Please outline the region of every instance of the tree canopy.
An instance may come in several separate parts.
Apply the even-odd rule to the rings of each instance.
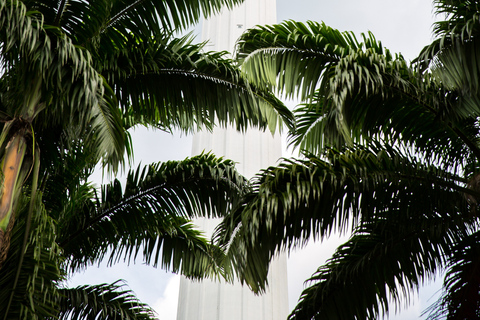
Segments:
[[[266,89],[248,83],[234,63],[224,53],[204,52],[204,44],[194,44],[190,35],[175,38],[175,32],[184,29],[202,17],[243,2],[239,0],[208,1],[202,0],[175,1],[73,0],[0,0],[0,156],[1,160],[0,219],[0,319],[153,319],[153,311],[118,283],[68,288],[62,282],[68,274],[107,258],[110,263],[137,260],[194,278],[231,276],[231,271],[222,265],[223,253],[190,224],[190,218],[198,216],[223,216],[246,187],[246,180],[236,173],[233,162],[205,154],[182,161],[152,164],[129,172],[125,185],[116,180],[98,188],[87,181],[98,163],[114,174],[127,167],[132,155],[132,147],[128,129],[142,125],[166,131],[177,129],[187,132],[229,123],[244,131],[248,125],[275,131],[282,122],[291,125],[290,111]]]
[[[302,99],[303,103],[295,108],[295,129],[289,134],[290,142],[303,152],[303,158],[286,160],[278,166],[269,168],[257,176],[250,192],[244,196],[216,231],[215,239],[226,251],[237,271],[237,276],[255,291],[260,292],[265,288],[268,262],[280,250],[300,246],[313,237],[323,239],[336,230],[343,232],[351,229],[351,236],[310,279],[289,319],[374,319],[390,310],[391,299],[400,307],[403,295],[409,295],[439,270],[445,270],[443,295],[427,312],[432,319],[478,319],[480,283],[475,275],[478,270],[478,171],[480,156],[478,68],[480,59],[478,47],[480,2],[474,1],[448,1],[436,0],[436,12],[447,17],[434,25],[436,40],[426,47],[412,63],[386,49],[371,33],[356,36],[350,32],[341,32],[321,23],[288,21],[272,26],[259,26],[246,32],[238,42],[238,56],[243,62],[242,68],[250,82]]]

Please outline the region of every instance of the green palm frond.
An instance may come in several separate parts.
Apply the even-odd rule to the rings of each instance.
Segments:
[[[479,252],[480,254],[479,241],[479,234],[478,231],[461,240],[453,249],[448,261],[447,268],[442,296],[438,301],[429,308],[429,319],[473,319],[479,317],[480,303],[479,289],[480,285],[480,281],[478,274],[480,267]]]
[[[221,262],[223,255],[217,248],[209,244],[203,233],[196,228],[189,220],[180,217],[170,218],[160,219],[135,219],[140,221],[135,221],[131,218],[122,221],[118,218],[108,222],[101,221],[75,238],[78,245],[65,244],[65,253],[68,258],[67,267],[70,272],[75,272],[100,261],[106,257],[109,265],[122,261],[132,263],[141,258],[144,263],[173,272],[182,274],[190,278],[198,279],[209,277],[231,277],[224,272]],[[102,230],[105,234],[96,237],[97,230]],[[122,235],[116,233],[118,229],[125,231]],[[122,225],[130,222],[131,225]]]
[[[447,18],[435,24],[436,39],[409,65],[401,55],[392,55],[370,33],[357,40],[352,33],[342,32],[314,22],[304,24],[290,21],[277,25],[254,28],[243,35],[238,44],[238,54],[243,62],[242,68],[250,81],[301,99],[301,105],[295,109],[295,126],[289,137],[291,143],[302,151],[313,152],[316,156],[306,155],[306,160],[285,162],[276,168],[270,168],[259,175],[251,191],[217,229],[214,239],[225,248],[238,277],[256,291],[263,291],[269,261],[277,251],[303,244],[311,235],[322,238],[335,229],[344,230],[349,226],[354,230],[352,238],[338,249],[334,257],[311,278],[313,285],[305,290],[297,307],[291,315],[292,319],[373,319],[389,311],[388,299],[391,295],[397,303],[400,295],[407,295],[440,268],[448,267],[443,296],[433,308],[432,318],[463,319],[478,318],[478,281],[474,276],[477,266],[477,225],[480,146],[480,109],[478,37],[480,29],[479,1],[435,0],[436,11]]]
[[[67,0],[58,1],[52,0],[23,0],[29,10],[38,10],[44,15],[46,24],[61,27],[69,36],[78,40],[77,44],[98,43],[98,39],[104,36],[113,40],[121,34],[125,35],[131,32],[144,36],[148,36],[161,30],[178,30],[184,29],[200,21],[201,17],[214,15],[223,7],[232,7],[240,4],[244,0],[217,0],[213,1],[199,0],[191,0],[180,2],[172,0],[163,1],[141,0],[111,0],[89,1]],[[80,17],[79,12],[86,13]]]
[[[351,238],[344,244],[339,247],[333,257],[307,281],[311,285],[303,291],[298,304],[290,316],[290,319],[375,319],[388,313],[390,300],[396,302],[398,308],[404,299],[425,282],[428,278],[432,278],[445,262],[445,257],[461,238],[469,232],[465,227],[465,221],[447,212],[438,212],[437,216],[421,215],[425,210],[425,206],[418,206],[422,199],[414,199],[409,207],[414,209],[405,210],[400,206],[399,210],[387,212],[372,220],[368,219],[353,231]]]
[[[281,24],[254,28],[244,33],[237,43],[237,54],[243,62],[242,67],[250,80],[255,83],[272,86],[276,84],[288,97],[296,95],[303,101],[312,96],[317,88],[325,89],[331,86],[328,79],[335,71],[336,65],[344,58],[364,48],[375,54],[385,54],[390,58],[390,53],[384,50],[380,43],[376,41],[372,34],[362,35],[364,42],[359,42],[353,33],[347,32],[343,33],[324,24],[309,21],[305,24],[293,21],[288,21]]]
[[[7,259],[0,270],[0,309],[1,319],[44,319],[56,316],[57,308],[55,300],[58,293],[56,284],[64,279],[61,270],[62,257],[60,248],[55,244],[55,222],[47,214],[39,196],[36,202],[28,234],[26,234],[28,203],[24,203],[13,230]],[[23,250],[24,237],[27,237],[27,247]]]
[[[460,44],[460,46],[467,43],[472,40],[477,38],[480,34],[479,13],[480,3],[477,1],[441,0],[434,0],[435,9],[435,13],[439,16],[445,19],[434,23],[433,33],[438,37],[432,43],[426,46],[415,60],[420,68],[425,70],[438,53],[440,53],[445,49]]]
[[[80,195],[71,198],[59,222],[59,242],[69,260],[69,267],[73,270],[99,261],[107,255],[111,264],[122,259],[133,262],[139,255],[147,263],[197,278],[207,275],[217,275],[223,272],[218,264],[222,255],[218,249],[208,243],[201,232],[195,229],[188,219],[201,216],[212,217],[223,216],[242,194],[247,181],[235,171],[233,162],[216,158],[212,155],[201,155],[186,160],[154,164],[129,173],[124,189],[118,180],[103,188],[101,198],[74,205],[76,200],[82,201],[92,196],[92,191],[85,187],[75,191]]]
[[[308,160],[285,162],[276,168],[270,168],[258,176],[253,186],[253,191],[245,196],[241,205],[225,218],[215,235],[215,241],[228,250],[227,254],[237,271],[237,275],[255,291],[263,291],[267,269],[263,269],[278,250],[291,248],[302,245],[312,236],[323,238],[328,236],[334,230],[344,231],[350,226],[354,227],[380,215],[406,215],[416,223],[428,225],[428,216],[423,213],[433,212],[444,220],[458,215],[461,225],[465,224],[465,203],[463,194],[476,194],[467,188],[463,179],[427,163],[423,164],[413,158],[404,156],[396,150],[377,146],[368,150],[357,146],[355,149],[338,152],[331,150],[325,154],[326,161],[311,156]]]
[[[441,20],[434,23],[433,33],[438,37],[430,44],[424,48],[415,61],[421,69],[425,70],[435,58],[438,54],[442,54],[445,49],[454,47],[457,50],[462,50],[462,46],[473,40],[479,41],[477,39],[480,34],[479,12],[480,4],[478,1],[438,0],[434,0],[435,10],[437,15],[442,17],[446,20]],[[463,53],[461,56],[466,57]]]
[[[423,95],[426,100],[422,101],[400,95],[373,95],[369,97],[362,97],[362,93],[357,93],[355,100],[347,100],[341,113],[337,112],[330,101],[319,96],[318,91],[312,103],[298,106],[294,112],[296,120],[295,130],[289,133],[289,142],[300,150],[304,150],[320,155],[325,146],[341,146],[347,144],[337,125],[337,120],[339,116],[344,119],[349,129],[349,136],[354,142],[363,144],[369,141],[395,141],[397,145],[402,145],[421,154],[426,158],[435,159],[444,163],[445,167],[453,167],[467,159],[473,159],[478,153],[478,140],[479,128],[474,118],[458,119],[454,125],[450,118],[441,114],[443,110],[434,111],[438,105],[435,101],[437,97],[427,98],[427,94]],[[453,102],[455,97],[450,97]]]
[[[416,97],[415,89],[408,80],[411,76],[405,62],[401,56],[395,58],[370,34],[362,36],[362,42],[358,41],[353,33],[341,32],[322,24],[311,22],[306,24],[290,21],[283,24],[256,28],[245,33],[238,42],[238,53],[244,60],[242,66],[249,80],[259,85],[274,86],[288,97],[296,94],[302,101],[314,101],[326,116],[329,124],[328,128],[324,126],[327,136],[337,140],[335,146],[358,139],[359,132],[349,127],[361,114],[362,120],[369,119],[364,113],[366,108],[350,108],[351,103],[358,103],[357,94],[372,100],[364,105],[375,105],[375,98],[385,97],[398,99],[398,95],[392,98],[391,90],[398,90],[407,98]],[[378,121],[382,124],[373,124],[367,129],[374,131],[386,123],[387,116]],[[378,117],[384,114],[375,112]]]
[[[465,97],[469,95],[478,95],[479,89],[478,77],[479,67],[476,62],[478,61],[478,52],[479,40],[475,38],[466,43],[455,42],[450,48],[445,48],[436,55],[436,59],[432,63],[432,73],[438,82],[442,83],[450,90],[457,90],[461,97]],[[473,109],[470,113],[468,109],[464,112],[464,117],[478,113],[478,106],[472,104]]]
[[[480,92],[479,77],[480,67],[477,65],[480,58],[478,51],[480,43],[477,37],[465,43],[461,43],[457,39],[450,48],[445,48],[437,54],[431,64],[432,74],[436,81],[443,84],[450,93],[446,98],[451,100],[450,107],[443,110],[443,117],[452,121],[459,119],[471,119],[480,115]]]
[[[71,40],[64,35],[60,29],[42,24],[42,15],[29,12],[21,2],[1,2],[0,40],[4,45],[0,46],[2,51],[1,60],[5,69],[6,89],[3,101],[6,108],[2,112],[31,121],[36,118],[35,127],[42,129],[58,126],[75,126],[84,132],[88,130],[96,139],[99,155],[104,157],[114,167],[123,161],[125,142],[122,123],[119,119],[119,112],[112,97],[104,92],[109,88],[104,85],[104,80],[93,67],[90,54],[74,45]],[[20,64],[17,59],[22,59]]]
[[[213,1],[199,0],[189,0],[180,2],[172,0],[161,1],[143,0],[119,0],[85,1],[64,0],[60,1],[45,0],[32,2],[32,4],[41,3],[50,8],[49,15],[50,19],[47,23],[61,26],[68,33],[78,38],[78,44],[82,44],[98,42],[98,38],[103,37],[114,40],[131,33],[146,36],[157,33],[161,30],[179,30],[184,29],[200,21],[201,18],[219,12],[222,7],[232,7],[240,4],[244,0],[217,0]],[[86,12],[85,18],[79,19],[78,12]]]
[[[64,288],[58,290],[59,319],[70,319],[74,320],[89,319],[110,319],[141,320],[156,319],[151,308],[138,300],[132,291],[124,289],[124,285],[118,282],[111,284],[105,284],[86,286],[81,286],[74,288]]]
[[[0,48],[2,54],[0,57],[3,67],[5,67],[5,63],[12,60],[15,56],[7,54],[13,50],[17,50],[27,54],[32,52],[40,40],[43,31],[38,27],[42,25],[41,16],[38,12],[29,12],[24,4],[19,1],[0,1],[0,12],[2,13],[0,16],[0,37],[2,44]]]
[[[465,40],[469,39],[471,37],[480,35],[479,15],[480,9],[480,2],[475,0],[474,1],[444,0],[434,0],[435,10],[437,15],[443,15],[446,20],[436,22],[434,25],[434,33],[438,36],[457,37],[457,36]]]
[[[167,129],[176,127],[189,132],[205,125],[210,128],[215,121],[221,124],[232,123],[240,130],[249,125],[264,128],[268,125],[271,131],[275,131],[278,122],[282,119],[291,127],[292,117],[290,111],[281,102],[265,89],[251,85],[242,78],[240,72],[223,53],[203,53],[204,44],[193,44],[191,36],[176,39],[167,33],[139,43],[137,38],[132,36],[125,40],[125,49],[102,57],[104,64],[99,67],[109,83],[115,83],[115,93],[125,111],[141,123],[157,125]]]
[[[283,24],[256,28],[244,34],[239,42],[239,55],[245,59],[242,66],[251,82],[274,87],[288,95],[297,94],[307,104],[295,109],[296,129],[290,133],[290,141],[302,150],[319,153],[325,145],[337,147],[374,140],[396,141],[420,152],[425,156],[440,159],[450,166],[472,156],[480,157],[480,150],[477,146],[479,130],[476,121],[471,117],[480,114],[477,106],[478,96],[474,88],[463,94],[453,91],[452,73],[461,73],[462,78],[458,77],[457,86],[467,82],[475,83],[475,54],[467,63],[454,51],[449,55],[443,52],[443,60],[456,58],[460,67],[450,63],[450,70],[444,67],[449,61],[438,63],[432,74],[425,74],[422,79],[414,67],[409,66],[401,55],[393,55],[371,35],[362,35],[362,42],[357,41],[353,34],[339,31],[321,24],[310,22],[306,25],[293,22],[287,22]],[[467,52],[476,52],[473,42]],[[475,86],[471,84],[462,90]],[[459,70],[472,70],[465,73]],[[439,56],[436,61],[441,61]]]

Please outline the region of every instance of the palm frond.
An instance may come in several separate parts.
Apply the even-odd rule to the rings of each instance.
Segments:
[[[454,246],[447,265],[443,291],[441,298],[429,308],[429,319],[473,319],[479,317],[480,298],[479,294],[480,282],[478,275],[480,269],[479,252],[479,234],[478,231],[465,237]]]
[[[45,18],[45,23],[54,26],[61,27],[70,37],[78,40],[77,44],[95,47],[101,38],[118,39],[119,35],[125,35],[132,33],[148,37],[153,33],[158,33],[159,30],[181,30],[199,22],[202,17],[212,15],[220,11],[224,6],[230,8],[243,2],[243,0],[217,0],[213,1],[197,0],[191,0],[180,2],[172,0],[164,1],[140,0],[112,0],[90,1],[66,0],[59,1],[53,0],[24,0],[29,10],[40,10]],[[84,12],[83,16],[79,17],[78,12]]]
[[[41,17],[37,12],[29,12],[24,4],[19,1],[8,1],[4,0],[0,2],[0,40],[2,44],[0,48],[2,54],[0,57],[3,67],[7,60],[14,58],[8,55],[7,53],[14,49],[26,53],[31,53],[40,40],[42,32],[41,27],[42,24]]]
[[[59,289],[59,299],[58,303],[59,307],[58,319],[70,319],[74,320],[89,319],[111,319],[140,320],[155,319],[152,309],[138,300],[132,291],[123,289],[124,286],[118,282],[111,284],[89,285],[81,286],[74,288],[67,288]]]
[[[462,69],[452,64],[451,71],[438,66],[432,74],[424,74],[422,79],[415,68],[409,66],[401,55],[393,55],[370,34],[362,36],[362,42],[357,41],[353,34],[332,29],[323,24],[287,22],[283,24],[256,28],[244,34],[239,42],[239,54],[244,60],[243,67],[249,79],[254,83],[274,87],[288,95],[297,94],[308,104],[296,109],[297,128],[290,136],[290,140],[296,147],[313,152],[320,152],[324,146],[340,147],[370,140],[388,140],[407,145],[429,157],[445,160],[448,167],[472,156],[480,157],[480,150],[477,146],[478,126],[472,116],[479,114],[476,91],[462,94],[452,89],[452,73],[467,69],[472,71],[462,73],[461,83],[475,82],[476,67],[474,54],[467,63],[461,58],[456,58]],[[458,57],[458,53],[453,49],[451,55],[443,54],[444,59]],[[467,52],[476,52],[473,42]],[[444,74],[443,79],[438,74]]]
[[[56,316],[57,308],[55,300],[58,293],[56,284],[63,279],[61,264],[63,260],[60,249],[55,242],[55,223],[47,214],[39,196],[35,204],[29,235],[25,235],[27,219],[28,203],[24,203],[13,229],[11,241],[7,259],[0,270],[0,309],[1,319],[43,319]],[[27,236],[27,247],[23,250],[24,236]],[[16,272],[20,267],[20,273]]]
[[[74,126],[84,131],[89,130],[96,139],[99,154],[115,167],[123,161],[125,146],[125,137],[116,104],[105,92],[104,80],[93,67],[90,54],[74,45],[70,39],[64,35],[60,29],[42,24],[42,16],[37,13],[28,12],[25,6],[20,2],[1,1],[0,37],[2,54],[2,65],[5,69],[5,78],[8,84],[4,93],[10,99],[2,99],[7,110],[2,110],[12,117],[17,116],[32,122],[34,118],[36,127]],[[20,64],[17,59],[22,59]]]
[[[312,96],[315,90],[321,87],[324,91],[332,85],[330,78],[336,71],[336,66],[345,58],[365,50],[371,54],[384,55],[388,59],[392,59],[389,51],[383,48],[376,40],[372,34],[362,34],[363,42],[359,42],[352,32],[342,32],[319,23],[309,21],[305,24],[293,21],[288,21],[281,24],[255,28],[245,32],[239,40],[237,48],[239,58],[243,61],[242,67],[250,80],[255,83],[272,86],[276,84],[279,89],[289,97],[295,94],[303,101]],[[368,79],[368,74],[364,77]]]
[[[423,212],[432,212],[445,218],[457,215],[466,221],[463,214],[466,204],[463,194],[476,193],[466,187],[464,180],[440,169],[431,164],[423,164],[417,160],[402,155],[397,150],[376,147],[369,150],[360,148],[338,152],[331,150],[325,154],[327,161],[312,156],[307,160],[299,160],[292,162],[285,162],[276,168],[270,168],[257,177],[253,187],[253,191],[245,196],[243,202],[226,217],[215,234],[215,241],[223,246],[237,271],[237,276],[255,291],[262,291],[265,285],[266,267],[278,250],[291,248],[302,245],[312,236],[323,238],[329,235],[332,230],[345,230],[379,215],[395,214],[405,214],[419,223],[418,219],[427,219]]]
[[[216,158],[212,155],[202,155],[182,161],[153,164],[129,173],[124,189],[118,180],[103,188],[101,198],[95,201],[91,200],[73,206],[73,200],[87,199],[91,192],[86,189],[77,189],[82,195],[72,198],[59,221],[59,242],[69,260],[69,267],[73,270],[99,261],[107,255],[111,264],[122,258],[128,261],[134,260],[140,255],[146,263],[161,267],[193,277],[201,277],[207,275],[217,275],[223,272],[218,264],[222,255],[218,249],[208,243],[201,232],[194,228],[189,219],[200,216],[215,217],[223,216],[242,194],[247,181],[235,171],[233,162]]]
[[[434,23],[433,34],[438,37],[430,44],[424,47],[418,57],[414,60],[422,70],[426,70],[429,66],[432,60],[434,60],[436,55],[440,53],[445,49],[460,43],[464,44],[473,39],[477,38],[480,33],[479,14],[480,3],[478,1],[438,0],[434,0],[435,9],[435,13],[445,19]]]
[[[406,210],[390,211],[363,223],[353,231],[351,238],[344,244],[339,247],[333,257],[306,282],[311,286],[304,290],[298,304],[290,316],[291,319],[375,319],[391,310],[389,298],[396,303],[396,310],[400,310],[401,302],[429,278],[433,278],[435,274],[445,262],[445,257],[461,238],[468,233],[463,220],[447,213],[440,213],[436,216],[427,216],[419,217],[424,210],[424,206],[417,206],[421,199],[415,199],[410,206],[414,209]]]
[[[292,114],[277,98],[260,86],[252,86],[242,78],[240,72],[223,53],[202,53],[204,44],[193,44],[190,36],[176,39],[167,34],[163,36],[140,42],[133,36],[125,40],[125,49],[106,56],[100,60],[106,62],[99,67],[109,83],[115,83],[114,89],[124,111],[142,123],[171,129],[175,127],[187,131],[191,131],[203,126],[211,127],[214,122],[224,125],[231,122],[239,129],[245,129],[247,125],[264,128],[268,127],[273,133],[283,120],[288,126],[292,127]]]
[[[445,17],[445,20],[439,21],[434,24],[434,34],[441,37],[454,37],[458,36],[464,40],[480,35],[479,13],[480,11],[480,4],[477,0],[469,1],[434,0],[435,10],[437,15],[441,15]]]
[[[478,156],[477,147],[479,128],[476,121],[470,118],[457,119],[454,125],[450,116],[445,114],[436,100],[441,94],[436,97],[426,92],[423,96],[423,100],[413,98],[409,95],[386,94],[372,95],[368,97],[362,96],[361,92],[356,93],[356,99],[347,99],[342,111],[338,111],[330,100],[326,99],[317,92],[312,103],[298,106],[294,111],[296,122],[295,130],[289,133],[289,143],[299,149],[321,155],[324,146],[335,146],[340,147],[349,143],[338,126],[337,120],[340,116],[346,123],[348,129],[347,138],[351,139],[356,143],[364,144],[370,141],[395,141],[397,145],[416,152],[426,158],[435,159],[454,171],[459,169],[458,164]],[[455,98],[451,95],[449,104],[454,104]],[[451,110],[456,107],[451,106]]]

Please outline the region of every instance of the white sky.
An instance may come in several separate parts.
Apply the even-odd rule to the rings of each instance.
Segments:
[[[339,0],[335,1],[317,0],[277,0],[277,16],[279,21],[288,20],[306,21],[308,20],[323,21],[328,25],[342,31],[354,31],[358,36],[363,32],[371,31],[382,44],[393,52],[400,52],[409,60],[413,59],[422,48],[431,41],[431,27],[433,20],[431,1],[409,0]],[[91,283],[108,283],[124,278],[131,289],[135,291],[139,298],[156,309],[161,320],[175,320],[178,291],[178,277],[161,270],[142,265],[127,266],[119,265],[110,268],[91,267],[85,272],[74,276],[69,282],[70,286]],[[134,149],[137,163],[147,164],[153,162],[179,159],[183,159],[190,155],[191,147],[191,137],[172,136],[143,129],[137,129],[134,135]],[[333,251],[336,246],[342,242],[335,238],[323,243],[312,243],[291,255],[288,263],[289,291],[289,308],[293,308],[303,288],[303,281],[308,278]],[[400,315],[392,315],[389,319],[417,319],[423,310],[436,299],[431,296],[441,287],[439,283],[421,290],[413,299],[409,308],[402,311]]]

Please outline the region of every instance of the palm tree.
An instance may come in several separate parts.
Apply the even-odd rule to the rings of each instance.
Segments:
[[[239,130],[251,125],[274,130],[280,117],[289,122],[289,111],[269,92],[248,84],[234,65],[223,53],[203,53],[203,44],[193,44],[191,36],[173,38],[173,32],[193,24],[204,14],[209,15],[219,10],[222,5],[233,6],[242,0],[210,1],[130,1],[110,0],[100,1],[0,0],[0,113],[1,117],[0,152],[2,167],[0,203],[0,308],[3,319],[41,319],[58,316],[83,318],[92,316],[134,318],[150,317],[150,311],[127,292],[118,292],[118,285],[78,288],[72,291],[62,288],[62,280],[66,273],[108,257],[112,263],[122,258],[129,260],[139,255],[147,262],[193,277],[223,274],[228,277],[230,271],[218,264],[223,255],[187,223],[191,216],[224,213],[229,206],[220,196],[232,201],[245,182],[232,171],[232,164],[206,155],[179,164],[155,165],[130,176],[124,191],[116,181],[98,195],[86,181],[96,165],[100,163],[113,173],[123,169],[132,156],[128,129],[135,125],[144,125],[169,131],[175,128],[188,132],[201,127],[211,128],[215,121],[221,124],[233,123]],[[95,297],[103,303],[84,304]],[[206,191],[216,191],[218,195],[205,195]]]
[[[64,287],[65,276],[105,260],[111,265],[120,261],[131,263],[140,260],[146,264],[183,274],[194,279],[217,277],[231,278],[231,270],[222,266],[223,252],[208,242],[200,231],[190,223],[190,219],[197,217],[217,217],[224,214],[246,186],[246,180],[236,172],[233,161],[216,158],[212,155],[202,155],[180,161],[153,164],[128,172],[125,185],[116,180],[102,187],[100,191],[87,181],[88,170],[81,170],[85,163],[89,163],[89,156],[79,150],[70,154],[51,176],[38,196],[32,216],[28,218],[28,199],[23,199],[22,209],[13,230],[9,254],[0,273],[0,309],[4,319],[82,319],[91,318],[108,319],[118,317],[125,319],[153,319],[154,315],[151,309],[137,300],[133,294],[118,283],[82,286],[75,288]],[[24,244],[26,233],[29,239]],[[18,263],[21,256],[23,263]]]
[[[373,319],[389,311],[391,298],[399,306],[401,300],[442,269],[446,272],[442,298],[427,311],[432,319],[477,319],[480,314],[480,300],[478,223],[480,143],[479,54],[478,46],[480,2],[436,0],[436,12],[447,14],[447,20],[435,24],[436,40],[424,50],[411,65],[400,55],[394,55],[370,34],[363,34],[360,40],[351,32],[340,32],[321,23],[309,22],[305,24],[290,21],[277,25],[258,27],[247,32],[238,42],[238,52],[248,79],[259,85],[277,89],[288,96],[296,95],[306,102],[295,109],[296,129],[290,135],[291,142],[303,152],[303,159],[289,160],[258,175],[252,189],[216,231],[215,240],[226,249],[239,277],[255,291],[262,291],[265,286],[266,266],[279,249],[300,246],[312,237],[323,239],[336,230],[343,232],[351,231],[351,236],[310,279],[289,319]]]

